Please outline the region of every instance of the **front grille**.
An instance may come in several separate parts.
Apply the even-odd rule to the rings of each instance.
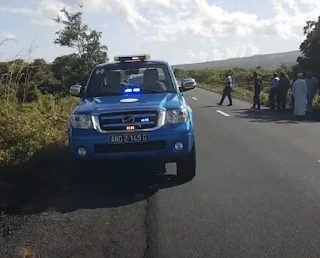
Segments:
[[[130,112],[120,112],[108,113],[99,115],[99,120],[100,126],[103,131],[117,131],[126,130],[127,125],[128,126],[135,126],[135,129],[148,129],[153,128],[157,126],[158,118],[158,112],[156,111],[134,111]],[[135,121],[132,123],[123,123],[122,119],[127,116],[134,117]]]
[[[158,140],[160,141],[153,141],[141,143],[137,143],[119,144],[96,144],[95,147],[95,152],[100,154],[105,153],[111,153],[132,152],[149,151],[158,150],[162,150],[166,149],[166,142],[162,140]]]

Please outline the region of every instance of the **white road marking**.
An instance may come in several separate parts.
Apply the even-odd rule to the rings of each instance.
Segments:
[[[192,99],[197,100],[197,98],[193,97],[192,98]]]
[[[227,117],[231,116],[230,115],[220,110],[217,110],[215,111]]]

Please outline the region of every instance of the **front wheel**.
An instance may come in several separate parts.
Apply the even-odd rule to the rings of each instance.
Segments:
[[[178,162],[177,163],[177,175],[180,180],[185,181],[189,181],[193,179],[195,177],[196,173],[196,152],[195,143],[192,148],[190,153],[188,155]]]

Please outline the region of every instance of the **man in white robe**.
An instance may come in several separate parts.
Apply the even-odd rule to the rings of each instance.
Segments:
[[[303,80],[303,74],[301,73],[298,74],[298,79],[294,82],[292,88],[292,92],[294,99],[294,115],[297,116],[305,116],[306,114],[306,104],[307,86],[305,80]]]

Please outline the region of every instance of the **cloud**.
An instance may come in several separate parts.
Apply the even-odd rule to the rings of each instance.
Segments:
[[[176,40],[180,37],[189,36],[200,37],[215,40],[232,36],[235,37],[247,37],[253,35],[282,37],[280,38],[287,39],[302,40],[302,29],[307,19],[316,19],[320,10],[319,6],[316,6],[315,3],[320,1],[311,0],[307,3],[295,0],[274,0],[271,5],[274,15],[271,19],[260,19],[257,15],[238,11],[234,12],[229,12],[216,5],[210,4],[205,0],[186,0],[182,16],[180,10],[173,15],[171,13],[167,14],[163,12],[158,15],[153,15],[152,19],[153,23],[154,33],[147,38],[150,40],[169,41]],[[171,23],[160,22],[165,20],[171,18]],[[302,12],[301,9],[307,9],[307,12]]]
[[[273,17],[266,19],[259,18],[256,14],[242,12],[238,11],[232,12],[227,11],[217,5],[209,4],[207,0],[155,0],[151,1],[147,0],[83,0],[84,10],[89,13],[104,12],[111,12],[116,15],[132,27],[147,32],[146,40],[155,41],[175,41],[182,37],[199,37],[211,40],[215,40],[232,36],[237,37],[247,37],[252,35],[271,36],[280,37],[284,39],[291,39],[300,40],[302,35],[302,27],[307,19],[315,19],[318,15],[320,11],[319,0],[272,0],[270,12],[273,12]],[[25,8],[20,9],[8,8],[0,8],[0,12],[21,13],[19,14],[34,16],[34,22],[45,26],[53,27],[53,23],[48,21],[56,16],[62,7],[66,7],[70,9],[75,10],[79,8],[79,0],[39,0],[37,9],[33,10]]]
[[[6,13],[10,13],[16,15],[20,15],[28,17],[30,17],[32,22],[35,24],[42,26],[51,27],[58,27],[54,25],[57,25],[52,19],[57,17],[57,15],[63,6],[62,4],[60,9],[55,1],[43,0],[39,2],[39,4],[38,8],[34,9],[24,8],[0,8],[0,12]]]
[[[34,15],[35,13],[35,11],[31,9],[27,8],[14,8],[6,7],[4,8],[0,8],[0,12],[16,14],[25,15]]]
[[[15,35],[11,33],[4,33],[0,36],[3,36],[1,37],[2,39],[15,40],[16,39],[16,35]]]
[[[190,63],[197,62],[203,62],[207,61],[209,56],[207,52],[203,51],[200,51],[196,52],[190,49],[186,51],[185,55],[187,59]]]
[[[226,59],[239,57],[252,56],[260,53],[260,51],[258,47],[252,44],[247,44],[249,45],[236,45],[232,47],[220,48],[214,48],[210,51],[195,51],[191,49],[189,49],[185,52],[185,56],[188,61],[188,63],[201,62],[221,60]]]
[[[302,29],[307,20],[316,20],[320,12],[319,0],[271,0],[265,18],[251,12],[249,5],[246,11],[229,11],[216,4],[212,4],[213,1],[204,0],[83,0],[32,0],[36,4],[34,8],[21,8],[21,9],[5,7],[0,8],[0,13],[4,12],[27,17],[34,25],[43,26],[57,30],[60,25],[52,21],[63,7],[71,11],[79,11],[79,2],[83,3],[86,19],[95,16],[106,17],[106,23],[110,29],[119,29],[114,27],[114,23],[122,22],[125,28],[126,33],[130,32],[130,37],[134,38],[136,44],[128,45],[128,51],[140,51],[146,48],[154,55],[161,57],[165,55],[182,61],[182,57],[191,62],[197,62],[252,55],[266,51],[286,50],[289,44],[291,49],[296,49],[304,37]],[[121,52],[124,48],[123,44],[118,44],[121,36],[119,32],[116,39],[106,36],[106,42],[110,47],[110,51]],[[97,29],[105,30],[102,22]],[[266,46],[266,41],[275,43]],[[117,19],[113,19],[116,15]]]
[[[31,21],[32,23],[37,25],[39,26],[46,27],[50,27],[55,29],[59,27],[59,24],[58,24],[54,21],[51,19],[32,19]]]
[[[113,0],[109,1],[101,0],[83,0],[82,3],[83,3],[84,11],[88,13],[92,13],[111,12],[117,15],[127,23],[137,29],[140,25],[144,25],[148,24],[148,20],[141,15],[136,7],[136,0]],[[40,8],[41,12],[47,16],[51,17],[56,16],[61,9],[65,7],[69,10],[74,11],[79,10],[79,0],[40,0]],[[144,4],[142,0],[140,0],[142,5]]]

